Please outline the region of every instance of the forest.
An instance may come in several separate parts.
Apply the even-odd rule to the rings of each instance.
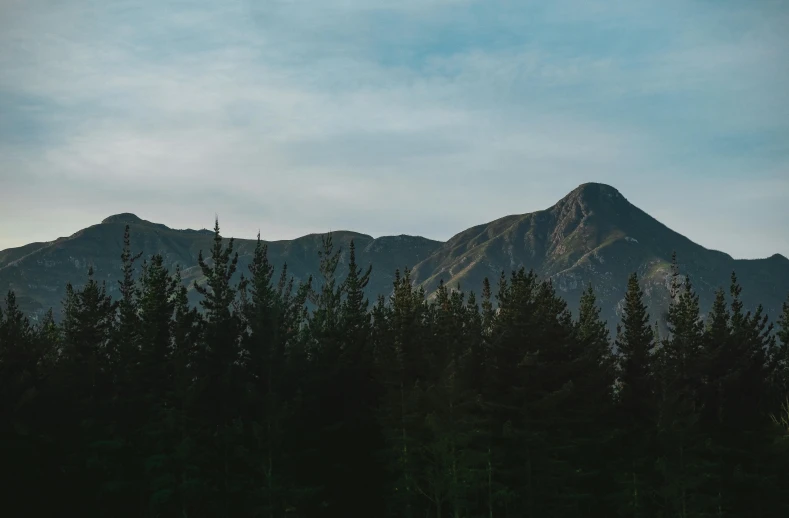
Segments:
[[[671,302],[663,315],[648,315],[636,272],[630,278],[615,330],[601,320],[593,285],[585,290],[575,315],[548,281],[520,268],[469,291],[441,284],[433,297],[414,285],[407,269],[396,273],[391,296],[368,300],[363,292],[371,270],[357,264],[352,243],[343,269],[330,234],[325,236],[316,277],[300,283],[270,263],[260,238],[248,271],[239,272],[232,239],[224,242],[217,221],[212,248],[198,258],[205,282],[192,287],[201,295],[200,308],[190,307],[179,269],[168,271],[161,256],[144,257],[131,249],[128,225],[122,253],[123,275],[115,301],[92,269],[79,288],[68,285],[59,322],[51,315],[33,324],[19,309],[12,291],[0,307],[0,431],[3,516],[206,517],[522,518],[577,517],[789,517],[789,300],[774,323],[761,308],[745,309],[736,275],[719,291],[710,314],[702,316],[691,279],[682,274],[675,257],[671,278]]]

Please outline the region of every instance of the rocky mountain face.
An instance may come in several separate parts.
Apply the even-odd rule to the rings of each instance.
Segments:
[[[721,252],[706,249],[668,228],[627,201],[617,190],[605,184],[583,184],[547,210],[506,217],[462,231],[444,243],[415,236],[388,236],[375,239],[367,235],[347,231],[333,232],[334,243],[344,251],[339,271],[343,273],[349,241],[354,240],[359,264],[373,264],[373,272],[368,288],[371,298],[390,293],[395,269],[412,268],[412,278],[431,293],[442,279],[450,286],[479,292],[485,276],[496,282],[501,274],[524,266],[551,280],[574,310],[583,288],[590,282],[595,286],[606,319],[613,325],[617,321],[629,273],[638,272],[645,290],[653,320],[661,320],[667,303],[671,253],[676,250],[682,274],[689,275],[700,296],[703,310],[710,308],[716,288],[728,288],[731,272],[735,270],[744,289],[743,300],[750,309],[762,302],[773,318],[789,292],[789,259],[779,255],[759,260],[736,260]],[[210,250],[213,233],[208,230],[178,230],[143,220],[131,214],[119,214],[66,238],[0,251],[0,290],[14,289],[21,304],[34,318],[52,307],[58,314],[67,281],[79,286],[85,280],[88,266],[92,264],[97,278],[105,280],[111,293],[117,290],[124,225],[130,224],[132,247],[148,256],[160,252],[170,268],[181,265],[186,282],[202,281],[197,261],[198,252]],[[269,258],[278,267],[287,262],[289,272],[298,280],[317,273],[322,235],[315,234],[288,241],[269,241]],[[256,241],[237,238],[236,247],[240,256],[240,271],[246,271]]]
[[[509,216],[467,230],[455,236],[415,268],[416,277],[430,290],[435,289],[441,279],[453,286],[478,289],[484,277],[497,278],[501,271],[523,267],[534,270],[544,278],[551,278],[555,286],[572,308],[576,308],[583,288],[590,282],[594,285],[606,319],[612,324],[618,321],[628,276],[637,271],[645,292],[653,321],[662,321],[666,312],[672,252],[676,251],[681,274],[689,276],[700,297],[702,309],[706,312],[712,303],[715,291],[721,287],[728,290],[731,273],[735,271],[744,290],[742,296],[747,307],[754,308],[761,302],[774,318],[789,293],[789,259],[777,254],[767,259],[753,260],[736,260],[724,253],[706,249],[670,229],[629,202],[614,187],[591,183],[580,186],[549,209],[528,214]]]

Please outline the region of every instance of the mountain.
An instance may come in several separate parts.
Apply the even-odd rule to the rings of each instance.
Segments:
[[[666,306],[672,252],[677,251],[681,273],[689,275],[699,293],[703,310],[710,307],[716,288],[728,288],[731,272],[735,270],[743,287],[743,301],[751,309],[761,302],[773,318],[789,292],[789,260],[780,255],[758,260],[736,260],[726,254],[707,249],[678,234],[627,201],[615,188],[600,183],[582,184],[549,209],[526,214],[513,215],[467,229],[444,243],[415,236],[389,236],[377,238],[349,231],[333,232],[334,243],[346,251],[351,240],[355,241],[359,263],[374,265],[368,290],[371,296],[390,293],[395,270],[412,267],[412,278],[431,293],[442,279],[450,286],[479,292],[485,276],[496,282],[501,272],[524,267],[550,279],[574,309],[583,288],[591,281],[595,287],[606,319],[613,325],[618,318],[628,276],[636,270],[646,292],[653,321],[661,318]],[[132,249],[148,254],[161,253],[170,269],[181,264],[186,282],[202,281],[197,261],[198,251],[209,251],[214,233],[208,230],[179,230],[144,220],[132,214],[119,214],[69,236],[47,243],[35,243],[0,252],[0,290],[14,289],[23,308],[36,317],[51,307],[58,313],[67,281],[79,286],[89,265],[94,267],[98,279],[106,280],[110,293],[117,290],[124,225],[130,225]],[[278,267],[287,262],[289,272],[298,280],[317,273],[321,234],[314,234],[291,240],[269,242],[269,257]],[[256,241],[236,239],[241,272],[246,271]],[[344,273],[345,257],[343,253],[340,269]]]
[[[416,266],[415,275],[430,292],[443,280],[450,285],[478,289],[485,276],[496,280],[501,271],[522,267],[533,269],[544,278],[550,278],[572,308],[576,307],[582,290],[590,282],[594,285],[606,319],[611,323],[618,321],[628,276],[637,271],[645,291],[653,320],[661,319],[666,311],[672,252],[676,251],[681,273],[690,277],[705,312],[711,306],[715,291],[722,287],[728,291],[732,271],[736,272],[743,289],[742,297],[746,307],[753,308],[762,302],[772,318],[776,316],[789,291],[789,259],[777,254],[767,259],[751,260],[736,260],[724,253],[704,248],[670,229],[632,204],[615,188],[603,184],[587,183],[578,187],[549,209],[527,214],[509,216],[471,228],[454,236],[428,258]]]
[[[0,291],[14,290],[21,307],[36,319],[51,307],[58,317],[67,282],[77,286],[85,282],[88,267],[93,266],[97,280],[106,280],[109,293],[117,293],[121,265],[120,257],[125,226],[129,224],[131,245],[134,252],[142,251],[146,257],[158,253],[162,255],[166,266],[172,270],[178,265],[182,267],[184,281],[191,287],[193,281],[203,281],[197,258],[200,250],[207,256],[213,243],[213,230],[180,230],[144,220],[133,214],[119,214],[107,218],[100,223],[48,243],[35,243],[16,248],[0,251]],[[388,293],[393,282],[395,269],[416,264],[434,252],[443,243],[420,237],[410,236],[388,236],[375,239],[367,235],[346,231],[333,232],[333,243],[342,250],[339,271],[344,272],[350,240],[355,242],[358,263],[376,265],[369,286],[371,294]],[[268,242],[270,260],[278,267],[287,262],[289,274],[299,281],[318,271],[322,234],[312,234],[297,239]],[[247,272],[257,240],[236,239],[234,247],[239,253],[239,272]],[[191,302],[197,302],[197,293],[190,289]]]

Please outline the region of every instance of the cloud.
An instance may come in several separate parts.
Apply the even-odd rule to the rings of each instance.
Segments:
[[[789,255],[789,245],[778,238],[787,208],[746,193],[786,191],[789,160],[789,71],[783,66],[789,46],[779,26],[789,18],[783,4],[764,2],[761,12],[736,3],[642,2],[523,2],[454,0],[346,1],[286,0],[207,2],[56,2],[6,2],[0,8],[0,216],[20,222],[0,236],[0,248],[69,233],[115,212],[127,211],[177,227],[207,226],[218,211],[228,233],[252,237],[259,227],[267,238],[291,238],[307,232],[347,228],[378,235],[405,232],[445,239],[469,226],[508,214],[544,209],[582,181],[606,181],[695,241],[741,256]],[[678,184],[694,195],[692,219],[672,217]],[[748,232],[756,213],[766,218],[763,237]],[[741,228],[718,216],[727,210],[743,222]],[[705,196],[710,183],[728,195]]]

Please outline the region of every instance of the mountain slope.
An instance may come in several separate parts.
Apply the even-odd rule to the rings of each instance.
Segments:
[[[67,237],[48,243],[40,243],[0,252],[0,290],[14,290],[23,309],[34,316],[43,314],[50,306],[58,316],[67,282],[79,285],[85,282],[88,267],[93,266],[97,280],[106,280],[109,293],[115,293],[120,275],[122,242],[125,225],[129,223],[132,250],[144,252],[146,257],[159,252],[164,257],[166,266],[172,270],[178,265],[182,266],[184,279],[191,286],[193,280],[202,281],[202,273],[197,265],[198,253],[202,250],[206,256],[212,246],[213,232],[208,230],[178,230],[144,220],[132,214],[119,214]],[[358,262],[363,265],[374,264],[375,268],[369,285],[371,293],[386,293],[390,291],[395,269],[412,266],[432,253],[442,243],[421,237],[407,236],[389,236],[375,239],[367,235],[345,231],[333,232],[333,242],[342,249],[339,271],[344,274],[348,247],[351,240],[355,241]],[[278,268],[287,262],[289,274],[300,280],[318,272],[319,259],[317,253],[321,246],[321,234],[312,234],[297,239],[268,242],[270,259]],[[237,239],[234,247],[239,253],[239,272],[246,272],[255,247],[255,240]],[[196,293],[191,291],[192,302],[196,302]]]
[[[444,243],[414,236],[388,236],[375,239],[365,234],[343,231],[333,233],[335,243],[346,252],[350,241],[355,240],[359,264],[374,266],[368,291],[371,297],[390,293],[394,270],[413,266],[412,277],[431,294],[441,280],[467,290],[479,291],[485,276],[496,282],[501,272],[521,267],[534,270],[543,277],[550,279],[574,309],[584,286],[590,282],[596,287],[605,318],[612,324],[616,323],[628,276],[635,270],[642,279],[653,320],[659,320],[665,310],[671,253],[677,251],[682,273],[690,275],[706,312],[718,287],[728,288],[731,271],[736,271],[744,289],[743,300],[750,309],[762,302],[773,317],[789,292],[789,260],[779,255],[759,260],[736,260],[721,252],[709,250],[676,233],[635,206],[611,186],[591,183],[580,186],[550,208],[533,213],[509,216],[465,230]],[[66,282],[83,283],[88,265],[93,265],[97,278],[106,280],[111,293],[117,288],[124,225],[130,225],[133,250],[148,254],[161,253],[170,269],[181,264],[186,282],[202,281],[196,258],[200,250],[209,251],[213,235],[209,230],[178,230],[144,220],[132,214],[118,214],[68,237],[48,243],[36,243],[0,252],[0,290],[14,289],[25,309],[35,316],[52,306],[58,313]],[[291,240],[269,242],[269,257],[277,267],[287,262],[290,273],[298,280],[317,273],[321,235],[315,234]],[[240,271],[246,271],[254,246],[254,240],[235,240],[240,257]],[[344,274],[345,258],[343,254],[339,271]]]
[[[744,289],[743,299],[750,308],[761,302],[774,316],[789,291],[789,260],[779,255],[760,260],[736,260],[721,252],[706,249],[670,229],[630,203],[615,188],[602,184],[589,183],[580,186],[549,209],[528,214],[511,216],[469,229],[455,236],[432,255],[415,267],[415,276],[431,292],[441,279],[453,287],[459,283],[462,288],[477,290],[485,276],[497,278],[501,271],[525,267],[551,280],[574,309],[583,289],[590,281],[596,287],[605,318],[611,323],[616,322],[628,276],[634,271],[638,273],[646,291],[652,317],[657,320],[665,310],[672,252],[676,250],[682,275],[689,275],[700,296],[703,309],[708,308],[718,287],[728,289],[731,272],[735,270]]]

